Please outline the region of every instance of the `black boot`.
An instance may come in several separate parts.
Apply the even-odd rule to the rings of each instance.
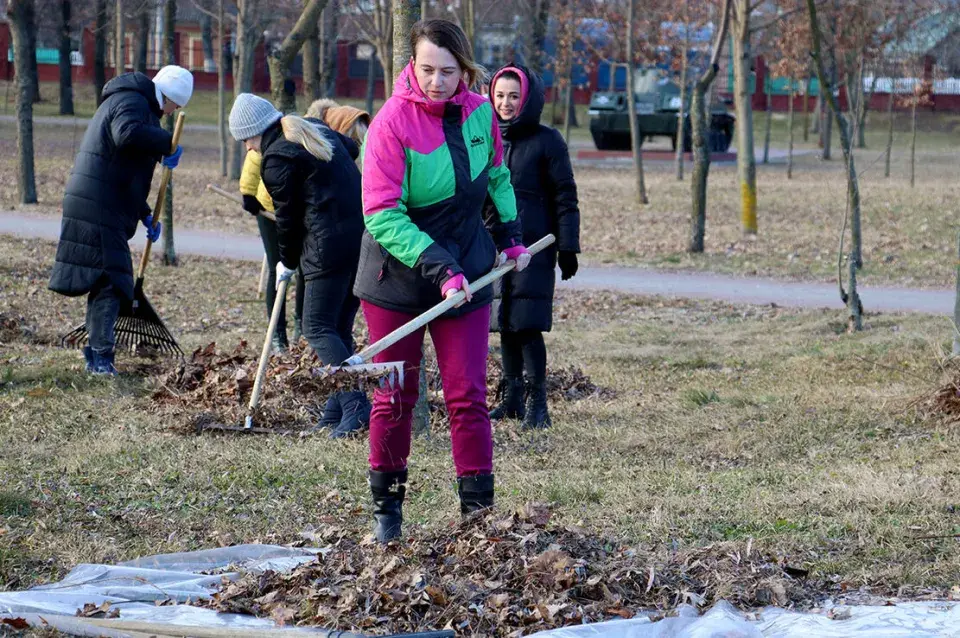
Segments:
[[[550,428],[552,424],[548,412],[546,391],[545,384],[541,381],[532,381],[527,384],[526,413],[521,428],[525,430]]]
[[[386,543],[401,536],[402,516],[402,506],[405,496],[407,476],[407,469],[395,472],[381,472],[370,470],[368,479],[373,499],[374,534],[379,542]]]
[[[461,513],[465,516],[478,511],[492,507],[494,503],[494,477],[491,473],[486,475],[466,476],[457,478],[459,496],[461,507]]]
[[[339,399],[339,393],[335,393],[329,397],[326,403],[320,419],[316,426],[310,429],[311,433],[327,428],[334,428],[338,426],[342,418],[342,410]]]
[[[523,419],[525,414],[524,405],[524,384],[522,378],[512,377],[506,377],[501,381],[502,393],[501,402],[489,413],[490,420],[513,419]]]
[[[371,407],[364,391],[339,392],[338,397],[341,409],[341,418],[339,422],[331,433],[329,438],[343,438],[358,432],[369,426]]]

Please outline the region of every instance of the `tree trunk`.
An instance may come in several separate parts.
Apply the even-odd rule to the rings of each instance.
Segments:
[[[810,131],[812,134],[820,136],[818,143],[822,149],[822,134],[821,130],[823,109],[823,104],[822,87],[820,87],[820,94],[816,97],[812,120],[812,127]]]
[[[910,160],[910,187],[915,188],[916,145],[917,133],[917,109],[919,98],[915,96],[912,104],[911,115],[911,137]]]
[[[428,18],[429,0],[421,0],[420,7],[420,20],[424,20]]]
[[[97,105],[101,103],[103,98],[102,94],[106,81],[106,61],[107,39],[106,35],[107,29],[107,0],[97,0],[96,11],[95,45],[94,60],[94,81]]]
[[[372,49],[368,65],[367,90],[365,108],[367,112],[373,114],[373,110],[376,80],[377,52],[375,45]]]
[[[248,93],[252,91],[256,49],[262,39],[262,32],[258,25],[259,21],[254,14],[256,10],[247,0],[238,3],[236,47],[233,71],[234,97],[242,93]],[[239,179],[245,152],[242,143],[235,141],[229,144],[230,155],[229,170],[229,179]]]
[[[36,16],[34,0],[10,0],[7,6],[7,12],[12,28],[15,73],[18,90],[16,107],[18,124],[17,138],[18,166],[18,192],[20,204],[37,204],[34,164],[33,119],[34,87],[38,78],[31,75],[36,67],[30,64],[31,59],[36,60]]]
[[[296,111],[296,100],[294,95],[287,95],[283,89],[285,79],[289,76],[289,67],[303,46],[305,40],[316,31],[316,26],[327,0],[308,0],[294,26],[287,35],[280,46],[268,56],[268,64],[272,98],[277,109],[284,113]]]
[[[688,35],[690,26],[687,17],[688,4],[689,0],[684,0],[683,8],[684,20],[684,41],[681,53],[680,86],[680,108],[677,114],[675,168],[677,181],[682,181],[684,177],[684,131],[685,111],[687,95],[688,73],[688,59],[689,39]]]
[[[201,12],[200,17],[203,58],[204,59],[203,66],[205,72],[212,72],[216,70],[216,61],[214,56],[214,52],[212,28],[212,17],[205,12]]]
[[[691,230],[688,252],[700,253],[704,251],[708,178],[710,165],[710,150],[708,146],[706,105],[708,92],[719,70],[718,62],[726,42],[729,24],[731,0],[725,0],[721,10],[720,27],[716,33],[710,62],[706,69],[693,86],[690,111],[693,158],[691,193],[692,197]]]
[[[809,141],[810,125],[809,99],[812,88],[812,75],[808,75],[805,90],[803,96],[803,140],[805,143]]]
[[[174,197],[173,180],[169,180],[167,188],[162,219],[163,263],[168,266],[178,266],[178,260],[175,249],[174,234]],[[164,13],[165,54],[166,64],[176,64],[175,46],[176,42],[175,35],[177,4],[176,0],[165,0]],[[172,135],[174,128],[174,118],[172,114],[165,118],[165,127]]]
[[[119,76],[125,72],[125,21],[123,11],[123,0],[115,0],[114,62],[115,70],[115,76]]]
[[[859,62],[859,83],[861,94],[860,100],[858,105],[857,120],[857,148],[866,149],[865,131],[866,127],[866,121],[869,111],[869,107],[872,96],[875,91],[877,79],[875,72],[872,81],[869,93],[863,87],[863,80],[865,63],[865,59],[862,55]]]
[[[338,51],[337,46],[338,30],[339,0],[331,0],[326,8],[323,21],[324,37],[320,40],[324,51],[323,56],[323,68],[324,96],[333,97],[336,93],[337,65],[337,57]]]
[[[532,30],[532,40],[530,50],[530,57],[529,64],[532,71],[542,75],[544,64],[544,47],[546,39],[550,6],[550,0],[536,0],[534,7],[534,12]]]
[[[749,235],[754,235],[758,232],[757,215],[757,197],[756,166],[754,146],[753,114],[749,89],[751,58],[750,35],[750,9],[748,0],[735,0],[734,21],[737,31],[733,34],[734,52],[735,108],[737,121],[738,147],[737,156],[738,178],[740,190],[742,231]]]
[[[833,94],[833,85],[826,75],[821,47],[819,26],[817,17],[816,0],[807,0],[812,37],[813,57],[817,74],[823,94],[837,122],[842,150],[846,159],[848,191],[847,205],[850,213],[851,243],[848,265],[849,269],[848,290],[844,291],[840,285],[841,297],[848,307],[849,315],[849,329],[856,331],[861,330],[863,309],[857,290],[857,271],[862,268],[861,209],[859,187],[852,148],[852,140],[846,127],[843,115],[836,98]],[[836,68],[835,61],[831,55],[832,68]]]
[[[420,0],[393,0],[393,70],[396,75],[408,64],[412,54],[409,41],[409,35],[414,24],[420,20],[422,8]],[[395,76],[391,81],[396,80]]]
[[[795,107],[794,104],[796,94],[791,83],[791,91],[789,95],[788,116],[788,144],[787,167],[787,178],[792,180],[793,168],[794,132]],[[806,100],[806,94],[803,99]]]
[[[61,0],[59,62],[59,114],[64,115],[74,115],[74,108],[72,78],[72,67],[70,59],[71,47],[71,0]]]
[[[634,30],[637,0],[629,0],[626,30],[627,82],[627,95],[632,154],[636,177],[636,194],[637,200],[642,206],[649,203],[646,190],[641,148],[642,142],[638,128],[636,113],[634,61]]]
[[[833,95],[824,97],[824,102],[821,108],[821,116],[823,119],[821,126],[822,150],[822,160],[827,161],[832,160],[832,148],[833,118],[830,117],[829,106],[830,102],[835,99]],[[837,77],[836,63],[831,66],[829,81],[829,85],[832,89],[835,85]]]
[[[392,31],[385,36],[381,38],[377,45],[378,59],[380,62],[383,74],[382,75],[384,94],[384,99],[388,99],[392,93],[394,72],[393,67],[392,46],[393,45]],[[383,19],[383,23],[388,22]],[[392,22],[392,13],[390,19]]]
[[[220,151],[220,171],[222,177],[227,177],[228,171],[228,143],[226,101],[226,83],[227,49],[225,39],[225,17],[224,4],[225,0],[218,0],[218,45],[219,49],[218,64],[218,132]]]
[[[476,47],[475,8],[474,0],[461,0],[464,11],[463,29],[471,48],[471,52],[475,55]],[[404,0],[393,0],[396,2],[401,2]]]
[[[568,73],[565,95],[565,109],[566,115],[564,119],[564,138],[567,144],[570,145],[571,127],[576,126],[575,117],[576,119],[574,100],[574,89],[572,79],[572,73]]]
[[[896,83],[896,79],[892,77],[887,107],[888,127],[888,135],[885,152],[885,177],[889,178],[891,174],[891,160],[894,132],[894,103]]]
[[[28,61],[30,68],[28,75],[32,83],[32,99],[33,103],[38,103],[42,101],[40,90],[38,63],[36,57],[38,29],[37,28],[36,10],[34,6],[33,15],[34,28],[27,33],[29,40],[29,47],[35,53]]]
[[[147,63],[149,44],[151,25],[151,5],[143,1],[137,15],[136,46],[136,52],[134,58],[134,70],[143,73],[147,73]]]
[[[765,96],[765,125],[764,142],[762,164],[769,164],[769,157],[772,122],[772,97],[771,99],[772,83],[769,77],[765,77],[765,86],[764,90]]]
[[[321,98],[321,57],[320,26],[323,21],[322,15],[316,26],[304,42],[303,47],[302,58],[303,92],[308,101],[312,101]]]

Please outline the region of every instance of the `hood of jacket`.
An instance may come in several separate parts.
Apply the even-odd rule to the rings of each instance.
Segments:
[[[152,112],[159,117],[163,114],[156,96],[156,87],[152,80],[145,75],[139,72],[132,72],[123,74],[109,81],[104,87],[102,95],[104,99],[121,92],[128,91],[132,91],[140,94],[146,99]]]
[[[489,100],[493,106],[502,135],[506,139],[512,139],[527,134],[539,126],[541,117],[545,102],[545,93],[543,81],[537,74],[530,71],[524,66],[511,63],[502,67],[495,73],[491,82]],[[495,85],[500,76],[511,70],[520,77],[521,87],[521,105],[519,114],[511,120],[504,121],[499,116],[493,103]]]

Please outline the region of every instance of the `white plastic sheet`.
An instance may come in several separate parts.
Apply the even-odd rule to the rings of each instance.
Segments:
[[[225,614],[184,604],[157,607],[154,601],[171,599],[180,602],[208,597],[218,588],[222,577],[237,575],[229,569],[286,571],[312,559],[323,549],[301,549],[264,545],[243,545],[234,547],[146,557],[117,565],[80,564],[60,582],[20,592],[0,592],[0,617],[30,616],[37,614],[71,616],[86,604],[110,602],[112,607],[120,610],[120,618],[188,626],[251,628],[276,626],[269,620],[234,614]],[[647,617],[578,626],[536,633],[536,638],[899,638],[960,638],[960,605],[952,602],[921,602],[882,606],[848,606],[823,604],[824,613],[800,613],[772,607],[745,613],[722,601],[702,615],[690,605],[679,608],[676,616],[653,622]]]

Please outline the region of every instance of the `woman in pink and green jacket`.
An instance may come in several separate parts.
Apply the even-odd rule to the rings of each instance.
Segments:
[[[395,82],[393,94],[373,121],[367,135],[363,156],[363,200],[365,227],[355,292],[360,297],[372,343],[447,297],[463,289],[467,302],[429,325],[436,352],[448,411],[462,513],[466,514],[493,505],[493,454],[492,433],[486,405],[486,364],[492,291],[488,288],[473,293],[467,284],[492,269],[498,258],[498,250],[524,268],[531,257],[524,246],[508,169],[504,164],[500,132],[489,101],[468,89],[481,75],[464,33],[452,22],[434,19],[416,23],[411,34],[412,60]],[[401,390],[377,389],[370,421],[370,483],[374,504],[375,534],[382,543],[400,536],[411,434],[412,412],[418,396],[419,369],[424,333],[423,329],[382,352],[374,361],[405,361],[405,385]],[[488,193],[494,204],[489,232],[484,228],[483,206]]]

